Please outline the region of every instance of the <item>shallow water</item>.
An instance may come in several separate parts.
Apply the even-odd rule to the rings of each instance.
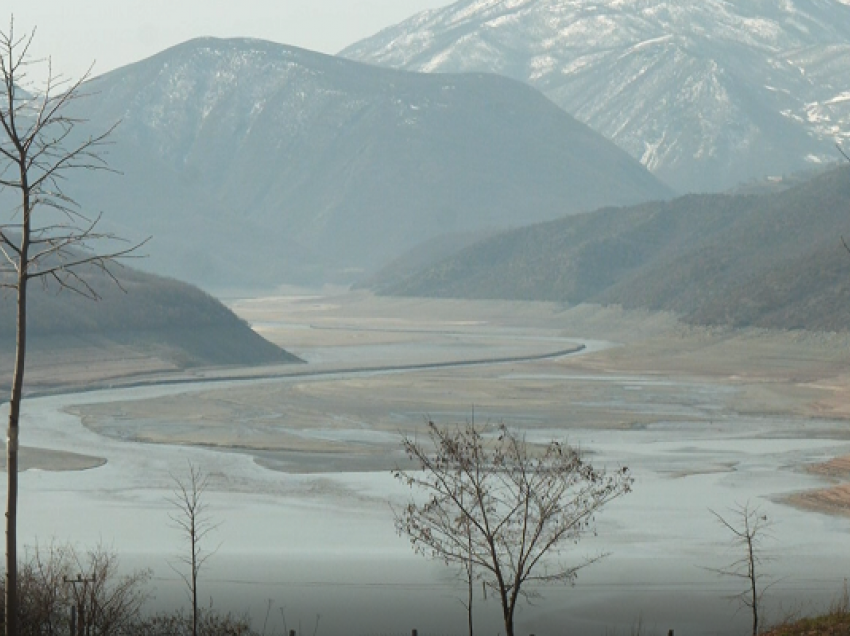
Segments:
[[[202,575],[202,597],[213,597],[216,607],[250,611],[261,629],[271,599],[267,633],[281,633],[284,626],[312,633],[319,614],[318,635],[393,633],[464,633],[465,611],[458,600],[464,592],[450,569],[415,556],[393,529],[391,504],[406,501],[407,493],[385,472],[290,474],[261,467],[250,454],[148,444],[101,436],[83,427],[66,409],[74,405],[153,398],[209,389],[208,384],[110,390],[27,400],[22,423],[22,444],[105,457],[109,462],[100,468],[74,473],[30,471],[20,476],[20,542],[71,541],[85,548],[101,541],[119,553],[127,567],[151,567],[159,606],[171,608],[184,602],[178,578],[169,565],[186,548],[169,518],[173,475],[183,474],[189,460],[213,477],[208,509],[220,526],[208,547],[219,548]],[[568,560],[610,551],[610,557],[582,572],[575,587],[547,587],[535,607],[525,607],[517,618],[518,633],[627,634],[639,619],[650,633],[705,634],[744,632],[748,619],[724,598],[741,588],[709,571],[737,560],[726,533],[708,509],[730,516],[729,507],[748,501],[776,522],[764,549],[773,559],[764,567],[777,581],[767,597],[767,607],[778,619],[780,610],[799,609],[800,599],[822,606],[839,593],[847,568],[848,520],[794,509],[782,503],[782,496],[828,483],[801,470],[799,466],[850,452],[845,423],[742,417],[724,411],[711,421],[677,421],[675,408],[664,421],[631,430],[570,429],[568,441],[584,450],[595,464],[631,467],[635,477],[634,491],[598,515],[598,537],[589,536],[565,555]],[[619,382],[625,390],[658,388],[680,392],[671,405],[689,415],[700,414],[735,388],[633,376],[556,376],[560,382]],[[322,439],[386,442],[386,434],[353,427],[311,431]],[[498,633],[498,610],[493,600],[477,599],[475,613],[480,633]],[[563,429],[528,429],[528,440],[544,442],[565,435]],[[345,362],[351,352],[326,354]],[[513,368],[505,377],[530,377]],[[409,357],[412,347],[392,353]]]

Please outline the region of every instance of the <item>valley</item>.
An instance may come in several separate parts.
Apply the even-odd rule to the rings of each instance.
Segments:
[[[566,626],[584,633],[624,632],[641,617],[645,625],[697,634],[726,633],[747,620],[724,600],[731,583],[701,569],[728,561],[725,533],[708,514],[746,500],[758,504],[777,523],[770,570],[782,579],[771,591],[767,609],[774,614],[803,598],[815,608],[825,606],[839,590],[844,571],[832,556],[842,549],[848,519],[819,503],[792,500],[842,483],[843,473],[820,474],[811,468],[850,452],[845,395],[850,386],[847,334],[701,328],[680,324],[671,314],[549,303],[383,298],[363,292],[325,290],[314,294],[291,290],[275,297],[230,299],[227,304],[261,334],[307,361],[289,373],[328,372],[323,375],[269,377],[269,366],[242,370],[245,379],[214,377],[223,371],[198,372],[195,383],[157,384],[29,399],[22,430],[24,446],[106,459],[106,463],[90,470],[56,473],[49,458],[22,474],[24,542],[47,541],[60,517],[64,539],[90,542],[92,527],[119,551],[127,565],[153,567],[158,605],[167,606],[177,583],[167,561],[179,548],[167,518],[170,480],[190,459],[213,476],[209,507],[221,526],[203,590],[221,607],[240,608],[261,622],[268,600],[308,626],[321,614],[321,633],[337,633],[355,626],[357,633],[454,630],[463,619],[459,582],[446,567],[414,556],[405,540],[395,536],[388,502],[403,503],[407,492],[392,481],[388,470],[403,462],[398,435],[423,431],[427,417],[443,424],[466,421],[505,422],[521,428],[532,442],[566,438],[603,466],[629,465],[637,479],[633,493],[615,502],[599,516],[599,537],[588,537],[568,553],[568,560],[609,550],[612,556],[581,574],[575,587],[543,587],[543,603],[522,610],[517,625],[529,634]],[[389,370],[414,363],[541,355],[577,343],[588,345],[581,353],[546,359],[426,369]],[[476,616],[480,630],[497,629],[495,606],[478,598]],[[133,516],[132,527],[115,517],[116,509]],[[352,363],[384,371],[351,371]]]
[[[283,281],[302,285],[349,284],[424,240],[454,233],[475,235],[611,205],[634,203],[668,197],[673,192],[615,145],[562,111],[538,92],[521,83],[489,74],[435,76],[384,69],[276,43],[242,38],[197,38],[91,80],[86,87],[91,96],[74,104],[74,114],[88,122],[79,133],[94,134],[102,122],[123,121],[114,133],[109,165],[124,176],[79,173],[68,189],[84,208],[110,210],[103,226],[127,238],[154,237],[145,247],[151,258],[138,261],[138,267],[213,289],[236,287],[273,288]]]
[[[850,165],[835,166],[850,127],[850,0],[731,3],[718,0],[454,0],[352,44],[335,56],[230,31],[236,23],[203,6],[198,12],[227,24],[227,34],[197,32],[135,62],[64,84],[49,58],[30,57],[31,36],[0,30],[0,413],[7,420],[7,583],[3,618],[8,636],[54,629],[128,636],[196,633],[194,622],[233,612],[240,629],[202,628],[202,636],[460,634],[470,612],[478,634],[679,634],[715,636],[748,632],[749,612],[728,601],[758,577],[728,570],[748,565],[730,517],[771,528],[758,536],[761,626],[824,612],[844,592],[840,618],[850,624],[846,562],[850,493]],[[106,548],[132,577],[126,627],[117,631],[98,612],[112,603],[92,595],[90,631],[77,587],[118,579],[79,555]],[[424,474],[403,448],[432,436],[437,426],[477,425],[464,442],[417,451]],[[436,500],[407,487],[471,465],[474,469],[439,482]],[[562,553],[517,557],[550,531]],[[65,557],[61,571],[38,564],[42,550]],[[498,611],[521,590],[529,595],[518,614]],[[468,579],[436,558],[449,545]],[[43,63],[49,80],[42,87],[21,69]],[[205,555],[197,590],[185,571]],[[506,586],[502,572],[532,566]],[[568,585],[537,586],[553,576]]]

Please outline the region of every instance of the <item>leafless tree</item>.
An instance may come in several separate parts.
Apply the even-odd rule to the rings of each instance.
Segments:
[[[473,534],[472,530],[473,526],[469,519],[465,519],[460,528],[464,534],[467,549],[466,558],[462,566],[462,570],[466,585],[466,599],[462,603],[467,613],[467,624],[468,636],[474,636],[474,615],[473,611],[474,599],[474,585],[476,578],[475,564],[472,558]]]
[[[63,582],[71,573],[71,565],[76,561],[71,546],[52,544],[44,548],[37,545],[29,556],[22,561],[18,580],[20,597],[19,610],[22,626],[21,632],[25,636],[32,634],[43,634],[47,636],[55,636],[65,633],[68,620],[68,610],[71,605],[68,586]]]
[[[88,633],[92,636],[109,636],[130,633],[135,626],[148,595],[143,586],[150,579],[150,571],[141,570],[122,576],[118,575],[118,557],[112,552],[99,546],[87,553],[84,559],[76,558],[77,571],[86,573],[90,583],[81,588],[73,587],[75,598],[86,613],[83,619],[85,624],[91,626]]]
[[[138,623],[142,605],[147,598],[146,585],[151,574],[146,570],[139,570],[122,576],[118,574],[118,560],[115,554],[99,545],[82,556],[70,545],[51,544],[46,547],[36,546],[21,563],[19,574],[19,627],[23,636],[66,636],[69,632],[71,608],[76,608],[77,634],[83,625],[87,634],[94,636],[120,636],[132,633]]]
[[[69,82],[53,74],[49,59],[45,61],[48,71],[44,87],[23,89],[28,82],[27,71],[34,63],[29,54],[35,31],[18,37],[11,21],[8,31],[0,31],[0,195],[11,191],[13,202],[11,209],[0,212],[0,288],[12,290],[16,297],[16,351],[11,393],[7,438],[6,587],[6,634],[17,636],[17,523],[19,422],[25,372],[28,283],[35,280],[93,298],[99,295],[86,281],[85,270],[97,269],[106,273],[114,280],[109,268],[120,257],[130,255],[139,245],[99,253],[92,247],[95,242],[117,238],[97,230],[100,217],[85,215],[76,202],[63,191],[62,182],[75,170],[109,170],[102,156],[102,149],[114,126],[96,135],[82,136],[73,133],[81,120],[68,113],[71,104],[85,95],[83,85],[88,76]]]
[[[486,436],[472,424],[444,429],[429,421],[428,428],[430,445],[426,447],[410,437],[403,438],[403,448],[421,470],[393,472],[397,479],[427,496],[424,502],[414,499],[405,507],[396,511],[396,526],[399,533],[408,536],[416,552],[463,567],[470,566],[499,597],[507,636],[514,636],[514,616],[518,600],[532,593],[528,588],[537,583],[574,581],[580,569],[598,560],[602,556],[591,557],[578,564],[566,565],[557,560],[565,548],[593,529],[595,513],[613,499],[629,492],[633,481],[626,467],[611,473],[596,469],[584,461],[575,448],[555,442],[539,447],[527,444],[524,437],[501,425],[494,436]]]
[[[709,568],[709,570],[725,576],[745,580],[746,588],[732,597],[743,607],[749,608],[752,618],[752,636],[759,634],[760,613],[763,594],[772,584],[763,584],[768,577],[762,570],[765,560],[760,550],[761,542],[770,536],[769,531],[772,524],[758,507],[752,507],[747,503],[731,509],[735,519],[731,522],[713,510],[708,510],[732,535],[732,544],[734,549],[742,553],[741,557],[723,568]]]
[[[219,525],[212,522],[207,512],[204,496],[208,487],[209,476],[189,461],[187,475],[183,477],[174,477],[176,487],[170,500],[177,510],[170,516],[175,525],[181,532],[188,544],[188,553],[177,559],[188,568],[188,573],[184,570],[172,568],[180,575],[187,587],[192,605],[192,636],[197,636],[199,627],[198,580],[199,573],[206,561],[215,551],[205,551],[202,547],[202,541]]]

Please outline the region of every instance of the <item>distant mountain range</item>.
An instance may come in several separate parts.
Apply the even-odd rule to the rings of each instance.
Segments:
[[[91,97],[79,101],[79,114],[99,130],[120,119],[107,160],[124,176],[76,174],[66,188],[87,210],[102,211],[108,228],[131,238],[153,235],[141,267],[213,288],[268,287],[284,283],[350,282],[417,244],[442,234],[514,227],[575,212],[668,197],[672,192],[619,148],[562,111],[534,89],[513,80],[482,74],[436,76],[384,69],[264,41],[203,39],[191,41],[91,81]]]
[[[342,56],[387,67],[430,72],[493,72],[521,80],[537,88],[570,113],[622,147],[679,192],[725,190],[743,181],[797,171],[811,163],[836,160],[833,143],[850,135],[850,8],[848,0],[751,0],[732,2],[721,0],[461,0],[444,8],[426,11],[342,51]]]
[[[623,209],[607,209],[505,232],[474,244],[399,280],[396,268],[371,282],[379,293],[394,295],[508,299],[610,304],[674,312],[690,323],[700,324],[843,331],[850,328],[850,256],[840,237],[850,235],[850,167],[841,167],[783,192],[761,195],[690,195],[661,203],[651,203]]]

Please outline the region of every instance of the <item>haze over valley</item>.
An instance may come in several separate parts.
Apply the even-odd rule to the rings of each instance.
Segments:
[[[419,266],[406,270],[396,262],[366,284],[381,293],[393,295],[592,303],[671,312],[690,324],[842,332],[850,320],[850,289],[847,276],[847,251],[839,239],[847,225],[846,202],[850,196],[850,169],[842,167],[780,192],[757,196],[742,194],[689,195],[669,201],[615,209],[607,209],[501,233],[425,262],[413,255]]]
[[[535,91],[515,81],[484,74],[438,77],[381,69],[299,49],[261,41],[199,39],[96,79],[90,88],[97,93],[80,104],[81,113],[92,122],[123,120],[113,136],[110,163],[132,179],[107,179],[100,175],[83,175],[68,186],[84,206],[110,210],[109,224],[135,236],[155,236],[148,247],[151,257],[139,266],[211,287],[273,287],[282,283],[351,283],[417,243],[438,235],[510,227],[601,207],[665,198],[672,192],[615,146],[566,114]]]
[[[763,625],[787,619],[789,610],[822,614],[846,583],[850,480],[850,172],[842,153],[849,132],[850,5],[838,0],[733,3],[649,0],[461,0],[410,17],[332,55],[259,39],[198,37],[87,81],[68,106],[71,133],[42,143],[81,143],[105,164],[83,155],[37,199],[59,211],[37,237],[49,256],[30,270],[58,272],[28,286],[27,363],[20,420],[20,554],[53,538],[87,548],[97,536],[119,554],[124,571],[151,569],[148,611],[175,614],[186,607],[172,503],[176,478],[193,465],[209,479],[203,494],[212,525],[209,560],[199,579],[206,612],[244,616],[256,634],[336,634],[465,633],[470,615],[479,634],[505,633],[498,593],[413,550],[397,520],[414,495],[391,471],[419,467],[404,451],[401,439],[427,440],[428,426],[479,426],[487,449],[505,440],[500,423],[517,432],[536,459],[551,439],[578,448],[584,461],[634,479],[629,492],[610,500],[583,534],[544,567],[591,562],[570,585],[535,585],[515,616],[517,634],[747,633],[751,616],[727,603],[741,579],[717,575],[739,556],[716,516],[745,503],[774,524],[765,540]],[[23,205],[17,197],[14,146],[0,135],[0,389],[9,393],[15,366]],[[71,274],[63,267],[94,252],[55,238],[75,222],[83,239],[113,234],[143,247],[105,269],[96,260]],[[105,145],[85,146],[86,139],[120,121]],[[14,99],[39,99],[39,87],[25,83]],[[80,294],[56,281],[86,281]],[[24,122],[39,122],[37,111],[22,109]]]

